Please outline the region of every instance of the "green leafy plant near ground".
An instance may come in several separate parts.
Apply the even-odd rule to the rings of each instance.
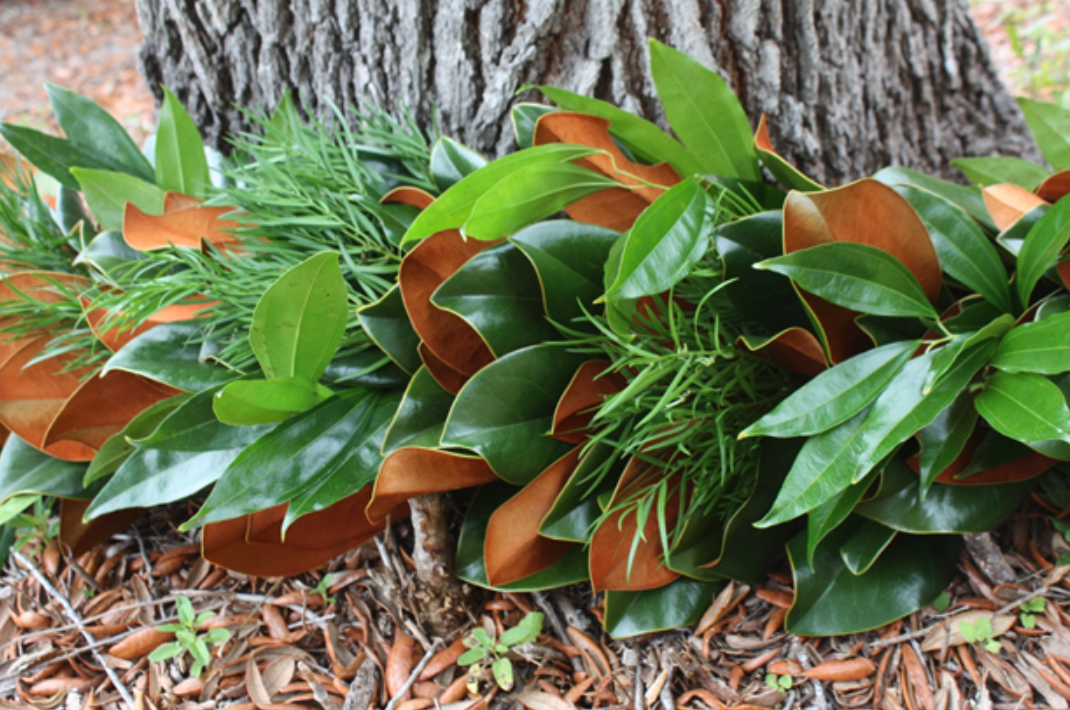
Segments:
[[[375,534],[415,496],[473,488],[456,553],[459,578],[489,588],[525,592],[587,581],[604,594],[606,628],[618,637],[693,623],[728,579],[756,583],[786,548],[797,585],[786,628],[810,636],[878,627],[937,599],[954,567],[960,534],[990,530],[1011,515],[1041,476],[1069,457],[1070,301],[1063,278],[1070,226],[1059,173],[1008,158],[968,157],[955,163],[982,187],[968,188],[899,168],[828,190],[780,159],[763,129],[756,134],[725,82],[682,53],[652,41],[651,72],[674,136],[607,103],[540,86],[557,107],[521,104],[513,111],[519,151],[495,161],[371,108],[335,132],[305,120],[287,99],[244,137],[221,172],[175,96],[167,94],[151,164],[106,114],[69,92],[50,90],[65,139],[5,125],[2,135],[60,188],[46,220],[36,184],[23,175],[0,194],[0,228],[14,233],[2,262],[7,286],[0,358],[0,402],[37,401],[66,375],[62,403],[44,429],[0,413],[12,434],[0,457],[0,497],[22,506],[39,494],[62,497],[92,520],[193,497],[201,504],[184,529],[201,529],[204,555],[216,564],[260,576],[291,574],[319,565]],[[537,634],[541,618],[493,638],[477,630],[463,659],[511,686],[509,649]],[[1046,158],[1057,171],[1070,168],[1070,113],[1026,100],[1022,107]],[[206,664],[199,620],[183,618],[174,650]],[[100,426],[99,397],[130,405]],[[35,391],[14,385],[30,371]]]
[[[149,656],[150,662],[159,662],[182,656],[186,652],[194,659],[189,668],[190,677],[198,679],[202,672],[212,661],[208,646],[226,642],[230,637],[230,630],[223,628],[213,628],[202,634],[198,632],[216,613],[208,611],[196,614],[189,599],[184,596],[178,596],[175,604],[179,622],[160,625],[157,630],[163,632],[175,633],[176,641],[166,643],[156,648]]]
[[[498,639],[482,628],[476,628],[464,641],[467,650],[458,659],[458,665],[469,668],[470,687],[474,692],[479,693],[479,680],[489,668],[495,682],[502,690],[508,692],[514,687],[514,677],[512,663],[508,656],[516,646],[535,642],[542,631],[543,613],[533,612],[528,614],[514,627],[505,631]]]

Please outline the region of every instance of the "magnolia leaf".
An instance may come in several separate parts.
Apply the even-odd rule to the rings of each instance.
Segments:
[[[1070,199],[1062,199],[1037,221],[1028,232],[1017,256],[1017,273],[1016,277],[1018,296],[1023,307],[1029,307],[1032,293],[1040,279],[1046,271],[1055,265],[1070,240]]]
[[[202,139],[196,125],[175,95],[165,87],[155,144],[155,180],[158,187],[166,191],[173,191],[200,198],[205,197],[211,182],[208,164]]]
[[[440,191],[445,191],[466,177],[487,164],[487,160],[479,153],[464,145],[448,137],[440,137],[431,151],[430,170],[436,185]]]
[[[1057,105],[1021,97],[1017,100],[1038,147],[1047,162],[1058,171],[1070,168],[1070,111]]]
[[[1029,373],[1015,373],[997,372],[988,379],[984,388],[974,400],[977,410],[994,429],[1005,436],[1025,443],[1055,440],[1070,443],[1070,411],[1065,398],[1059,387],[1041,375]]]
[[[221,423],[233,426],[248,426],[280,422],[297,413],[308,410],[332,395],[329,390],[302,376],[296,376],[264,380],[240,380],[229,383],[214,396],[213,411]]]
[[[1029,372],[1048,375],[1056,375],[1070,370],[1070,311],[1048,316],[1042,320],[1016,327],[1003,337],[990,364],[995,367],[1006,372]]]
[[[950,164],[958,169],[972,182],[981,186],[987,186],[1006,183],[1014,184],[1028,190],[1033,190],[1050,174],[1043,167],[1025,159],[1014,157],[971,157],[951,160]]]
[[[70,172],[76,178],[88,205],[98,223],[105,230],[122,230],[125,205],[129,201],[145,213],[158,214],[163,211],[164,199],[164,192],[153,184],[120,172],[74,167]]]

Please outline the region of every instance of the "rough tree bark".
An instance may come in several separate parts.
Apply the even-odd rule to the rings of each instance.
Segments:
[[[646,39],[653,36],[694,56],[726,77],[741,97],[751,119],[767,113],[778,150],[817,178],[835,185],[893,163],[948,174],[947,160],[964,155],[1010,154],[1037,157],[1017,108],[1001,85],[964,0],[290,0],[136,0],[145,40],[141,53],[145,74],[158,93],[161,82],[175,91],[214,141],[244,125],[236,106],[271,106],[287,86],[318,111],[324,110],[328,99],[344,106],[373,95],[389,106],[404,99],[426,121],[434,104],[443,132],[489,154],[501,154],[513,146],[507,114],[518,87],[526,83],[549,83],[603,98],[643,115],[662,120],[648,72]]]

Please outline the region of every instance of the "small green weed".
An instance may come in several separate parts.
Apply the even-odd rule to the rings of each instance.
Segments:
[[[1035,614],[1044,612],[1046,608],[1046,600],[1040,597],[1036,597],[1025,602],[1019,607],[1020,611],[1019,618],[1022,626],[1027,629],[1034,629],[1036,626],[1036,618]]]
[[[515,646],[536,641],[541,631],[544,617],[543,613],[533,612],[526,615],[517,626],[504,632],[497,640],[481,627],[476,628],[464,641],[468,649],[458,660],[457,664],[463,667],[470,665],[468,687],[478,693],[479,680],[485,676],[488,666],[497,685],[504,691],[510,691],[514,684],[513,664],[507,656]]]
[[[771,690],[786,691],[790,690],[793,686],[794,680],[791,675],[777,675],[769,672],[765,677],[764,682]]]
[[[196,679],[211,661],[208,645],[221,643],[230,638],[229,630],[222,628],[209,629],[205,634],[198,634],[199,627],[215,615],[213,611],[203,612],[199,615],[195,614],[192,604],[187,597],[181,596],[176,599],[176,608],[179,618],[179,623],[171,623],[158,626],[159,631],[176,633],[176,641],[165,644],[154,650],[148,658],[153,662],[158,662],[179,656],[184,652],[188,652],[194,660],[190,670],[190,676]]]
[[[1002,647],[1000,643],[994,638],[991,620],[987,617],[979,617],[973,623],[964,621],[959,623],[959,627],[963,637],[967,643],[976,644],[980,645],[991,653],[998,653]]]

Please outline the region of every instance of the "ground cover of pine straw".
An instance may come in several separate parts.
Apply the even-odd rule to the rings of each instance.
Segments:
[[[74,560],[56,544],[28,546],[10,560],[0,581],[0,701],[5,707],[120,708],[129,701],[134,708],[267,708],[509,710],[732,708],[855,708],[916,709],[1068,707],[1070,684],[1070,568],[1051,565],[1069,547],[1049,522],[1060,514],[1037,493],[994,538],[1003,551],[996,559],[964,552],[948,590],[951,606],[941,614],[931,607],[874,632],[827,639],[806,639],[783,633],[782,623],[793,593],[786,567],[777,568],[758,586],[732,585],[717,597],[698,626],[616,642],[601,633],[599,600],[584,585],[546,594],[475,594],[470,623],[445,639],[429,638],[412,599],[408,533],[404,525],[313,573],[288,579],[254,579],[220,570],[200,559],[195,539],[175,532],[190,510],[175,507],[150,514],[136,527]],[[454,663],[463,649],[462,640],[478,623],[498,635],[532,609],[547,614],[539,642],[516,648],[516,688],[506,693],[487,680],[470,693],[465,672]],[[216,612],[206,626],[226,626],[232,638],[213,649],[211,664],[198,680],[188,677],[189,657],[150,664],[147,654],[172,637],[154,628],[175,620],[175,596],[188,595],[197,611]],[[999,652],[962,641],[959,623],[995,610]],[[1048,600],[1033,629],[1023,628],[1017,606],[1032,596]],[[765,683],[767,674],[792,677],[790,690],[774,689]],[[314,591],[325,573],[332,573],[327,599]],[[1000,568],[1016,577],[1014,584],[999,583]]]

